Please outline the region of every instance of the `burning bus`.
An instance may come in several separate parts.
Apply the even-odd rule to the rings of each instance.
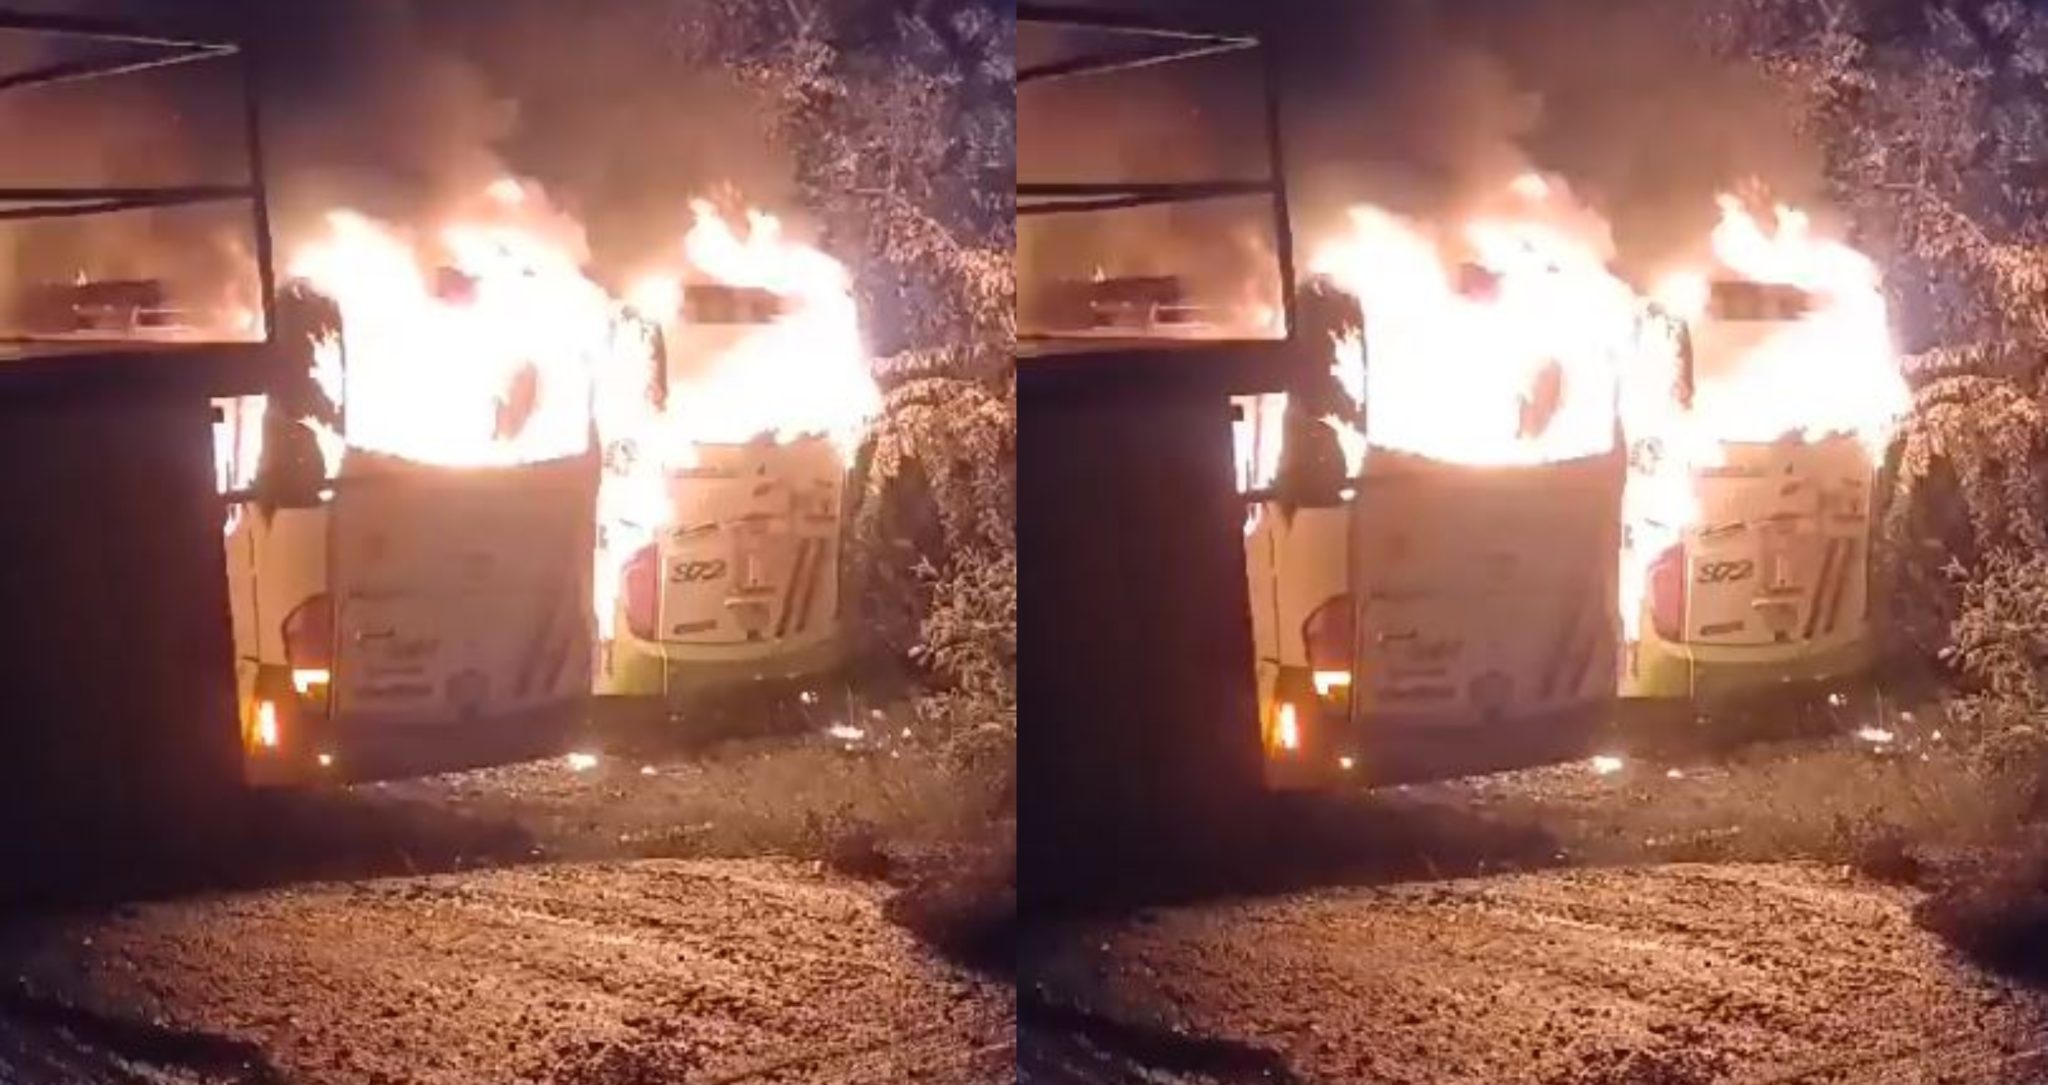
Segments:
[[[1524,177],[1505,202],[1454,231],[1434,231],[1370,208],[1355,213],[1350,234],[1321,255],[1321,269],[1361,302],[1363,328],[1335,330],[1333,376],[1357,410],[1353,418],[1276,395],[1242,400],[1237,434],[1261,726],[1270,785],[1286,788],[1467,773],[1570,757],[1612,714],[1617,698],[1710,713],[1751,695],[1856,675],[1869,658],[1869,503],[1876,467],[1905,396],[1873,269],[1850,249],[1812,237],[1803,218],[1782,209],[1771,231],[1731,200],[1713,237],[1712,272],[1676,276],[1647,300],[1613,274],[1586,223],[1565,218],[1552,183]],[[1300,446],[1341,449],[1348,469],[1340,485],[1290,479]]]
[[[1252,488],[1246,539],[1263,743],[1270,785],[1314,787],[1351,777],[1381,780],[1453,774],[1543,760],[1593,724],[1614,695],[1618,632],[1616,571],[1624,471],[1613,411],[1621,362],[1633,345],[1634,295],[1605,268],[1605,253],[1559,214],[1566,204],[1532,177],[1459,231],[1436,231],[1369,207],[1354,211],[1348,235],[1316,256],[1315,270],[1358,301],[1363,325],[1334,335],[1332,371],[1355,413],[1321,420],[1343,454],[1347,478],[1337,498],[1305,520],[1259,488],[1267,469],[1284,483],[1299,425],[1260,463],[1261,424],[1276,415],[1274,403],[1247,402],[1239,438]]]
[[[774,219],[756,214],[742,236],[703,209],[685,244],[691,278],[654,276],[635,287],[633,306],[643,315],[638,342],[658,404],[634,404],[627,396],[599,414],[606,443],[601,525],[598,694],[676,714],[747,691],[802,695],[836,671],[844,654],[840,578],[845,487],[853,446],[880,399],[866,361],[849,283],[842,267],[822,253],[784,237]]]
[[[1853,678],[1869,665],[1875,646],[1870,579],[1872,514],[1879,464],[1909,401],[1874,264],[1843,244],[1814,236],[1805,215],[1778,207],[1771,229],[1727,198],[1703,270],[1676,272],[1655,290],[1664,348],[1645,353],[1641,394],[1631,400],[1632,468],[1623,578],[1632,599],[1623,616],[1629,633],[1621,694],[1640,701],[1686,701],[1710,712],[1731,708],[1787,684],[1804,689]],[[1657,380],[1659,360],[1676,380]]]
[[[707,281],[636,290],[623,302],[585,276],[575,233],[523,186],[506,180],[438,234],[416,235],[346,212],[330,216],[325,233],[300,245],[291,266],[297,283],[280,298],[280,340],[304,349],[270,394],[217,403],[216,443],[248,776],[259,784],[391,776],[529,757],[559,749],[597,694],[671,692],[673,678],[746,655],[753,672],[813,673],[825,665],[806,653],[835,633],[839,477],[873,398],[843,273],[823,255],[782,240],[764,215],[742,236],[707,206],[676,258]],[[816,306],[796,304],[827,285],[835,289],[828,341]],[[783,602],[784,634],[755,618],[770,598]],[[650,681],[630,665],[635,651],[661,662]]]
[[[217,403],[216,464],[227,509],[224,544],[236,654],[236,682],[248,778],[259,785],[392,776],[535,756],[555,749],[578,722],[589,688],[591,571],[597,476],[588,415],[613,307],[567,256],[537,244],[507,216],[483,217],[424,242],[356,215],[337,212],[291,261],[295,282],[279,296],[279,340],[298,351],[267,394]]]

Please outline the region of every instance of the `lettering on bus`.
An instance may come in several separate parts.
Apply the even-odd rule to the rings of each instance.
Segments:
[[[720,579],[726,575],[727,565],[724,560],[712,560],[675,562],[670,571],[670,582],[678,584],[698,583]]]
[[[1705,562],[1700,565],[1696,578],[1699,584],[1723,584],[1744,581],[1752,578],[1756,572],[1754,562],[1749,560],[1730,560],[1732,561]]]

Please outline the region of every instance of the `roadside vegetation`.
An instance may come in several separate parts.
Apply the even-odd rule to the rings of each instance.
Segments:
[[[854,802],[826,828],[826,857],[849,872],[887,872],[906,888],[891,910],[900,920],[962,954],[993,959],[1014,910],[1017,566],[1014,533],[1014,21],[999,4],[812,3],[773,6],[730,3],[692,6],[741,31],[709,35],[782,108],[776,126],[796,152],[799,187],[856,274],[862,307],[877,335],[885,405],[855,462],[847,574],[853,597],[851,624],[861,638],[854,683],[891,718],[894,763],[940,774],[910,790],[929,799],[879,820]]]
[[[2048,226],[2041,213],[2048,195],[2037,148],[2048,125],[2042,73],[2048,70],[2048,15],[2023,3],[1740,1],[1716,5],[1708,20],[1725,48],[1748,55],[1785,80],[1808,109],[1808,123],[1824,147],[1832,195],[1886,271],[1894,309],[1921,333],[1909,363],[1916,403],[1895,449],[1882,552],[1890,587],[1893,673],[1933,673],[1945,687],[1924,733],[1942,736],[1921,775],[1953,774],[1932,789],[1893,785],[1870,790],[1886,797],[1855,847],[1881,865],[1915,874],[1914,851],[1960,836],[1994,850],[1930,875],[1935,893],[1922,912],[1929,924],[2001,965],[2039,970],[2048,941],[2048,850],[2041,846],[2042,789],[2048,778],[2048,473]]]
[[[1840,707],[1821,736],[1737,749],[1662,751],[1605,777],[1580,764],[1453,786],[1455,798],[1507,823],[1540,827],[1539,840],[1507,857],[1517,863],[1806,859],[1854,866],[1875,877],[1926,888],[1921,920],[1993,966],[2048,976],[2048,215],[2048,176],[2039,168],[2048,139],[2048,14],[2025,3],[1930,0],[1719,0],[1670,7],[1664,32],[1764,76],[1792,107],[1801,140],[1818,150],[1827,206],[1845,216],[1853,243],[1880,263],[1915,399],[1888,455],[1879,500],[1878,579],[1886,647],[1871,696]]]

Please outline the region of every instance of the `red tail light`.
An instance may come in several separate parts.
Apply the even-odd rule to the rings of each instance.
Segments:
[[[1683,641],[1686,621],[1686,559],[1683,545],[1674,545],[1658,556],[1649,568],[1649,596],[1652,626],[1659,637],[1667,641]]]
[[[282,635],[288,665],[295,670],[325,670],[331,666],[334,646],[334,613],[331,597],[322,592],[308,598],[287,614],[282,624]]]
[[[643,640],[656,640],[659,632],[660,564],[658,546],[650,544],[634,554],[625,565],[623,573],[623,595],[626,623],[633,635]]]
[[[1303,623],[1303,636],[1311,669],[1320,672],[1348,672],[1352,665],[1354,641],[1352,603],[1349,594],[1332,597],[1319,606]]]

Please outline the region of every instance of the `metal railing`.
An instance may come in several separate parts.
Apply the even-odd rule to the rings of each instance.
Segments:
[[[198,39],[100,19],[0,10],[0,36],[18,36],[122,46],[114,55],[46,63],[0,75],[0,92],[20,92],[156,71],[184,64],[224,60],[239,64],[246,149],[244,178],[240,183],[130,187],[0,187],[0,222],[49,220],[243,201],[250,206],[264,338],[267,344],[276,325],[275,286],[268,194],[264,179],[261,124],[256,69],[244,45],[231,41]],[[11,338],[14,343],[41,342],[35,338]]]
[[[1020,68],[1015,76],[1020,95],[1029,85],[1082,77],[1099,77],[1231,53],[1254,52],[1260,56],[1267,157],[1267,175],[1258,179],[1151,183],[1129,182],[1027,182],[1020,179],[1016,186],[1019,217],[1086,213],[1264,195],[1270,202],[1277,269],[1280,279],[1283,338],[1291,338],[1295,329],[1294,264],[1284,165],[1277,80],[1272,52],[1256,34],[1189,27],[1138,15],[1052,4],[1020,3],[1017,10],[1018,25],[1113,34],[1136,43]]]

